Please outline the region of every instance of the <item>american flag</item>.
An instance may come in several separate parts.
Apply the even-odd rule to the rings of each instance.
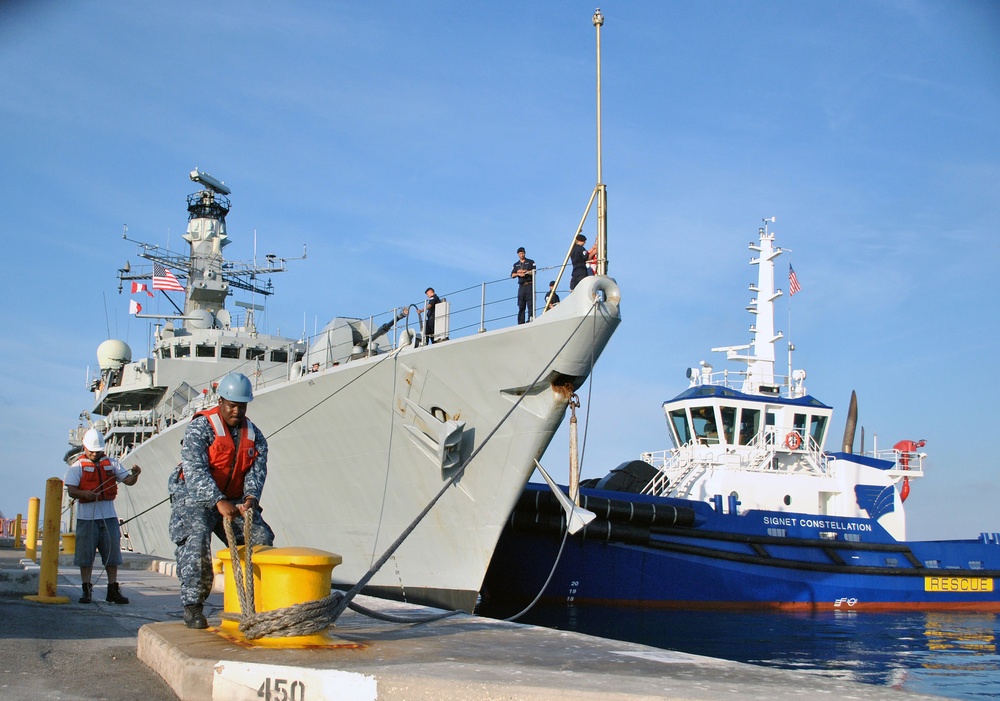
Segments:
[[[791,264],[789,264],[789,285],[790,295],[793,295],[802,290],[797,278],[797,276]]]
[[[180,283],[174,274],[159,263],[154,263],[153,270],[152,286],[154,290],[186,291]]]

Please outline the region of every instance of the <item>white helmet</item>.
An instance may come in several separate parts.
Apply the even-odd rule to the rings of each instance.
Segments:
[[[83,438],[83,444],[86,449],[92,452],[103,451],[106,444],[104,435],[100,431],[95,428],[90,428],[85,434]]]

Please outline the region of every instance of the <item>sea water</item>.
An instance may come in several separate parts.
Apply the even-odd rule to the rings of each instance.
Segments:
[[[1000,621],[996,614],[915,612],[911,613],[829,612],[800,614],[700,611],[658,611],[592,607],[568,608],[535,608],[517,621],[636,642],[661,648],[777,668],[791,669],[909,691],[975,701],[1000,698],[1000,656],[997,649]]]

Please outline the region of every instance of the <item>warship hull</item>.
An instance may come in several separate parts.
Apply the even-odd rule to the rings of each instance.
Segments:
[[[387,353],[357,359],[285,381],[259,383],[247,414],[269,442],[268,476],[261,506],[278,544],[322,549],[342,555],[343,563],[332,571],[335,587],[356,583],[463,465],[464,471],[366,587],[369,593],[449,608],[472,609],[503,526],[527,481],[562,420],[572,392],[582,384],[619,322],[618,289],[613,280],[604,276],[586,278],[562,304],[532,322],[420,347],[405,345]],[[126,465],[141,464],[143,479],[120,495],[118,510],[133,549],[172,559],[175,545],[168,538],[167,480],[180,458],[181,439],[188,421],[180,421],[137,443],[122,457]],[[212,374],[218,377],[226,368],[216,367]]]

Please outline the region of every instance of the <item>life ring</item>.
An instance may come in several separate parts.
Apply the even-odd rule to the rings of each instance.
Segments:
[[[790,450],[798,450],[802,444],[802,440],[800,435],[796,431],[792,431],[785,437],[785,446]]]

